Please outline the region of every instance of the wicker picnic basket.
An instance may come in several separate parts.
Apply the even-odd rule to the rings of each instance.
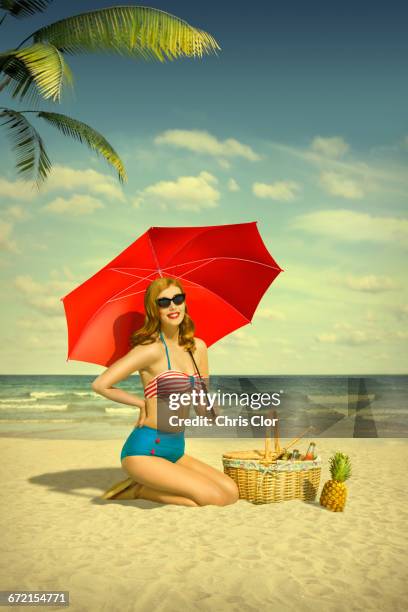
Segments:
[[[275,428],[275,451],[271,451],[271,440],[269,435],[265,437],[265,450],[239,451],[224,453],[222,457],[224,472],[237,483],[239,491],[239,497],[255,504],[271,503],[299,499],[306,501],[315,501],[320,482],[321,472],[321,461],[320,457],[310,460],[283,460],[279,459],[291,445],[301,438],[294,440],[284,448],[280,448],[277,430]]]

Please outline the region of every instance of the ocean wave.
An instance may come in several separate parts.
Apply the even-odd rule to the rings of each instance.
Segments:
[[[24,398],[10,398],[0,399],[0,402],[1,404],[5,403],[12,404],[16,404],[26,402],[35,402],[36,400],[36,398],[30,398],[26,397]]]
[[[75,391],[71,394],[82,397],[85,396],[96,397],[101,398],[102,396],[93,391]]]
[[[311,402],[327,404],[329,403],[342,404],[356,403],[359,401],[372,401],[376,398],[376,394],[365,394],[327,395],[306,395],[308,401]]]
[[[54,397],[58,396],[66,394],[65,393],[65,391],[57,391],[53,392],[45,391],[33,391],[28,395],[33,398],[38,399],[42,399],[48,397]]]
[[[78,422],[74,419],[1,419],[0,423],[16,423],[14,424],[23,423],[43,423],[41,424],[48,423],[71,423]]]
[[[69,404],[33,404],[26,404],[10,405],[4,404],[0,405],[0,411],[3,410],[17,409],[20,410],[28,410],[36,412],[39,411],[64,411],[68,409]]]
[[[136,416],[138,412],[138,411],[137,407],[136,409],[131,407],[122,407],[116,408],[110,407],[106,407],[105,409],[105,413],[109,414],[118,415],[123,415],[123,414]]]

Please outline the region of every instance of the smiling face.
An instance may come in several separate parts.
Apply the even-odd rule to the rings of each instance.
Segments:
[[[179,305],[174,304],[174,302],[170,302],[170,305],[167,307],[162,307],[158,306],[159,315],[161,323],[162,324],[170,325],[175,327],[181,324],[185,314],[185,302]],[[177,295],[183,293],[178,286],[171,285],[160,292],[157,299],[164,298],[172,298]]]

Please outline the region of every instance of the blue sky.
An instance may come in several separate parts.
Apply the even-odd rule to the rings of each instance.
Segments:
[[[74,74],[74,94],[66,90],[61,105],[42,102],[40,108],[68,114],[98,129],[116,149],[125,165],[130,180],[121,187],[111,166],[84,146],[65,137],[38,118],[28,115],[45,141],[54,169],[39,196],[18,179],[6,130],[0,129],[0,268],[3,298],[1,332],[3,348],[2,373],[99,373],[99,366],[66,360],[66,326],[59,298],[92,275],[152,225],[203,225],[255,221],[276,262],[285,270],[267,292],[252,322],[210,348],[210,369],[218,373],[296,374],[406,373],[408,307],[405,274],[408,230],[406,165],[408,152],[406,7],[402,3],[352,2],[227,3],[174,1],[151,4],[211,33],[222,48],[218,55],[163,63],[142,62],[116,56],[94,55],[65,56]],[[52,4],[46,13],[19,22],[8,17],[1,28],[1,50],[13,47],[39,27],[74,14],[114,5],[103,0]],[[30,105],[16,102],[2,91],[0,105],[23,110]]]

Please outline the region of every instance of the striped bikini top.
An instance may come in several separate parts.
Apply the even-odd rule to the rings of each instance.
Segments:
[[[167,345],[164,339],[162,332],[160,332],[160,337],[165,347],[168,365],[168,369],[154,377],[147,385],[144,390],[145,399],[162,396],[168,397],[172,393],[188,393],[194,388],[201,387],[200,382],[200,375],[197,373],[190,375],[180,371],[171,369],[169,354]]]

